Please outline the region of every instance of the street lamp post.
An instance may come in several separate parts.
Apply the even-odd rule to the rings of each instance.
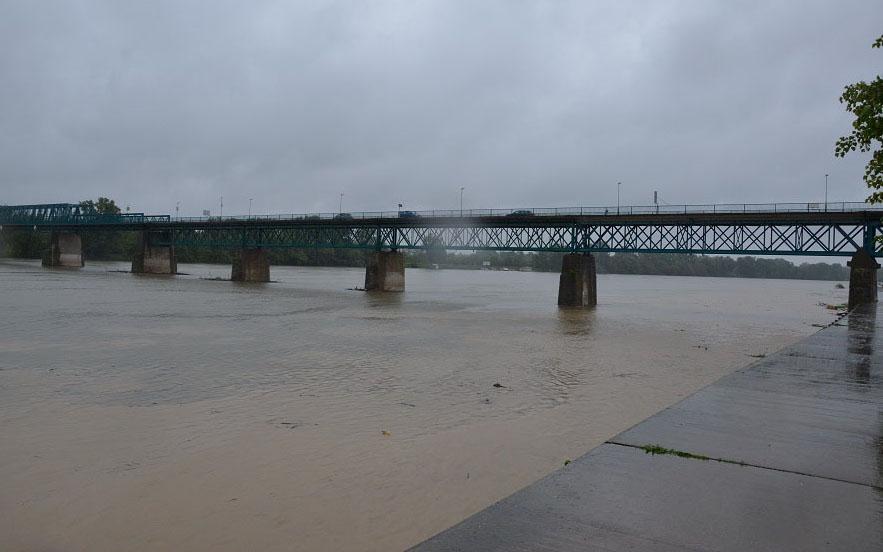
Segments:
[[[252,210],[252,206],[253,198],[249,198],[249,202],[248,217],[251,218]]]
[[[339,209],[338,214],[342,213],[342,203],[344,195],[345,194],[341,192],[339,195]]]
[[[621,182],[617,182],[617,213],[619,216],[620,212],[620,194]]]
[[[464,187],[460,186],[460,217],[464,216],[463,215],[463,197]]]
[[[825,173],[825,212],[827,212],[828,208],[828,179],[829,175]]]
[[[176,201],[176,205],[175,210],[176,214],[176,218],[179,218],[179,213],[180,201]]]

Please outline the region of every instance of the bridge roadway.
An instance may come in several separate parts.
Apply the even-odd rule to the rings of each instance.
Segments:
[[[0,228],[50,232],[50,248],[44,258],[44,266],[82,267],[81,235],[82,231],[138,231],[140,238],[131,271],[138,273],[171,274],[176,272],[175,246],[237,249],[231,276],[237,281],[269,281],[269,266],[266,251],[272,248],[345,248],[370,250],[366,263],[366,290],[404,291],[404,260],[401,250],[439,249],[457,250],[540,251],[565,253],[559,290],[560,306],[595,306],[596,300],[594,252],[614,252],[830,256],[851,256],[850,305],[876,300],[876,257],[883,256],[882,209],[862,203],[825,203],[814,203],[576,207],[546,209],[411,211],[224,217],[180,218],[139,213],[108,215],[89,212],[76,204],[0,206]]]

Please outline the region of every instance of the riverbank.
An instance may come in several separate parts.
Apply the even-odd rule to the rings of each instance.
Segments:
[[[493,550],[632,550],[801,551],[824,550],[877,551],[883,547],[883,380],[877,305],[851,311],[846,319],[721,380],[613,438],[544,479],[503,500],[413,549],[417,551]]]

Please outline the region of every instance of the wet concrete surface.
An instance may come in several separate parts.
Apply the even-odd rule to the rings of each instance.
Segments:
[[[693,550],[738,551],[883,550],[883,344],[877,327],[878,309],[872,306],[857,309],[839,322],[798,343],[722,379],[621,434],[548,477],[503,500],[420,545],[413,550]],[[648,444],[712,459],[645,453]]]

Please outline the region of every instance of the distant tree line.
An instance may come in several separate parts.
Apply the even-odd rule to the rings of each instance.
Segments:
[[[599,273],[794,279],[843,281],[849,279],[849,268],[835,263],[807,263],[796,265],[784,259],[677,254],[595,253]],[[557,272],[561,267],[561,253],[538,253],[482,251],[467,253],[449,253],[439,246],[406,253],[406,266],[414,268],[437,266],[444,268],[479,269],[487,267],[495,269],[528,269],[536,271]],[[359,249],[275,249],[268,252],[271,265],[308,266],[364,266],[367,252]],[[136,232],[127,231],[112,232],[85,230],[81,233],[84,257],[88,260],[130,261],[134,255],[137,239]],[[48,233],[22,229],[4,228],[0,235],[0,245],[6,257],[39,259],[48,247]],[[175,252],[179,263],[232,263],[234,250],[179,247]],[[80,204],[85,210],[103,214],[119,214],[120,210],[113,200],[101,197],[96,201],[85,201]]]
[[[701,276],[845,281],[849,279],[849,268],[835,263],[804,263],[797,266],[788,260],[775,258],[741,257],[654,253],[595,253],[598,273],[688,276]],[[486,266],[493,269],[507,268],[516,270],[527,269],[538,271],[558,272],[561,268],[561,253],[530,253],[483,251],[467,254],[448,254],[442,257],[431,251],[410,253],[409,266],[426,267],[435,264],[443,268],[465,268],[478,269]]]

